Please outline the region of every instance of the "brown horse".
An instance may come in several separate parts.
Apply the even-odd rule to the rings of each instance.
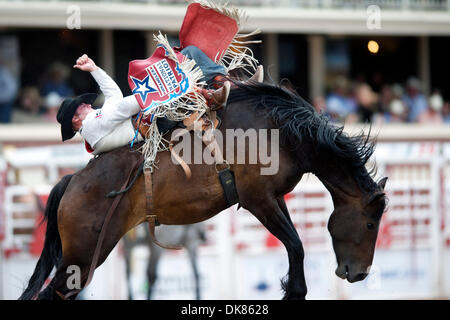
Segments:
[[[271,153],[279,151],[279,170],[274,175],[261,175],[261,169],[268,166],[259,161],[255,164],[240,164],[235,160],[231,167],[234,174],[240,205],[249,211],[276,237],[285,245],[289,260],[289,272],[281,284],[285,292],[284,299],[304,299],[307,292],[303,268],[304,252],[302,243],[290,218],[283,196],[293,190],[304,173],[312,172],[319,178],[331,194],[335,206],[328,223],[338,266],[335,272],[338,276],[351,282],[363,280],[367,275],[373,258],[379,223],[385,208],[385,198],[384,189],[386,177],[376,184],[365,166],[374,149],[374,143],[365,135],[349,136],[340,128],[329,123],[326,117],[314,111],[313,107],[297,95],[283,88],[266,84],[238,84],[232,90],[226,107],[217,112],[222,121],[219,130],[224,134],[226,129],[279,129],[279,150],[271,150]],[[133,165],[142,157],[135,147],[131,150],[126,146],[92,159],[85,168],[71,176],[64,177],[51,192],[46,210],[48,223],[44,249],[26,289],[19,299],[31,299],[39,293],[38,299],[54,299],[71,291],[67,284],[72,274],[67,269],[74,264],[80,268],[82,285],[86,281],[101,228],[106,214],[113,200],[105,197],[112,190],[118,190],[125,180]],[[214,165],[200,164],[191,164],[192,178],[187,180],[181,167],[172,162],[170,152],[159,152],[157,159],[157,167],[153,174],[153,196],[155,212],[161,224],[189,224],[207,220],[228,207]],[[144,179],[141,175],[131,189],[122,198],[108,227],[97,266],[101,264],[126,232],[145,221],[147,212],[144,189]],[[46,289],[40,292],[43,284],[53,268],[57,268],[55,275]],[[270,146],[271,135],[266,140]],[[248,160],[248,145],[245,154]]]

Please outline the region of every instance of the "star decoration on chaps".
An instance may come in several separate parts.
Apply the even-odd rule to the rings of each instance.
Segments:
[[[149,75],[148,75],[142,80],[140,80],[136,78],[132,77],[130,77],[135,85],[135,87],[132,91],[133,94],[138,94],[140,95],[143,102],[145,103],[148,94],[151,93],[156,92],[157,90],[150,86],[149,83]]]

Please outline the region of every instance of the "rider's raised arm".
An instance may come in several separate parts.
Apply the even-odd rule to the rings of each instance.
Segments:
[[[116,83],[105,71],[100,68],[97,67],[94,71],[91,72],[91,74],[99,86],[101,90],[105,97],[105,102],[110,99],[122,99],[123,95],[120,89]]]
[[[73,67],[80,70],[90,72],[93,77],[99,86],[101,90],[105,97],[105,102],[109,99],[122,99],[123,97],[122,93],[120,89],[113,79],[104,71],[96,65],[94,61],[85,54],[77,59],[76,63]]]

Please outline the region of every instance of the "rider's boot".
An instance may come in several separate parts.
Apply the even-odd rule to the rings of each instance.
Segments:
[[[252,77],[245,81],[243,82],[246,83],[250,84],[253,83],[262,83],[264,80],[264,70],[262,65],[259,65],[256,70]]]
[[[200,91],[205,98],[207,104],[209,108],[213,111],[220,109],[220,108],[225,106],[230,92],[231,85],[230,81],[225,81],[219,89],[215,90],[210,90],[202,88]]]

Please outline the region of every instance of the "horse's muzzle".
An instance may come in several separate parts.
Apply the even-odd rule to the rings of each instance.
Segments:
[[[368,273],[366,272],[355,272],[351,267],[350,269],[348,265],[339,265],[336,269],[335,274],[342,279],[346,280],[351,283],[364,280],[367,277]]]

